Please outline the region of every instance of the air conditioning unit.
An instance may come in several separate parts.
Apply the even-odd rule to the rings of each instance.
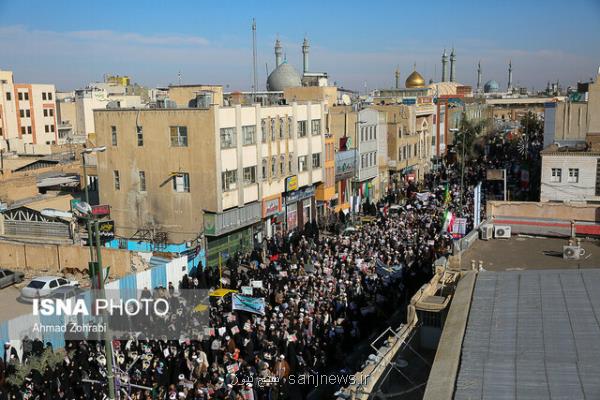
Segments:
[[[494,237],[497,238],[510,238],[511,236],[511,227],[509,226],[494,226]]]
[[[485,224],[487,225],[482,225],[480,228],[480,236],[481,240],[488,240],[493,238],[494,228],[495,227],[491,224]]]
[[[585,253],[585,249],[584,249],[579,246],[570,246],[566,245],[568,246],[563,246],[563,259],[572,260],[579,260]]]

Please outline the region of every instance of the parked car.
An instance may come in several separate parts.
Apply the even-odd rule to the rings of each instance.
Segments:
[[[80,284],[76,281],[72,281],[62,277],[52,276],[42,276],[31,280],[28,285],[21,289],[21,300],[28,302],[32,302],[34,298],[41,298],[49,296],[59,289],[65,287],[76,287]]]
[[[24,278],[24,273],[12,271],[7,269],[0,269],[0,288],[4,288],[9,286],[13,284],[22,282]]]
[[[65,300],[72,297],[78,296],[83,290],[77,286],[72,286],[68,285],[66,286],[62,286],[52,292],[48,297],[55,299]]]

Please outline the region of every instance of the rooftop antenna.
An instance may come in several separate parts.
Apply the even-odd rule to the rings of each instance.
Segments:
[[[253,97],[253,102],[256,101],[257,81],[257,61],[256,38],[256,25],[255,18],[253,18],[252,23],[252,28],[253,50],[253,85],[252,89]]]

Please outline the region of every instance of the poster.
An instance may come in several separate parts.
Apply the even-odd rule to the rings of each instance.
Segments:
[[[265,302],[264,298],[255,298],[246,296],[239,294],[232,294],[232,310],[245,311],[261,315],[265,315]]]

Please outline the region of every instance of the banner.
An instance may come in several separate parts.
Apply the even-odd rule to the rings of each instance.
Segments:
[[[481,192],[482,184],[480,181],[475,188],[474,191],[474,229],[475,229],[480,225],[481,221]]]
[[[458,238],[462,238],[466,233],[467,218],[455,218],[451,231],[453,238],[457,239]]]
[[[245,311],[261,315],[265,315],[265,302],[264,298],[255,298],[238,294],[232,294],[232,311],[235,310]]]

